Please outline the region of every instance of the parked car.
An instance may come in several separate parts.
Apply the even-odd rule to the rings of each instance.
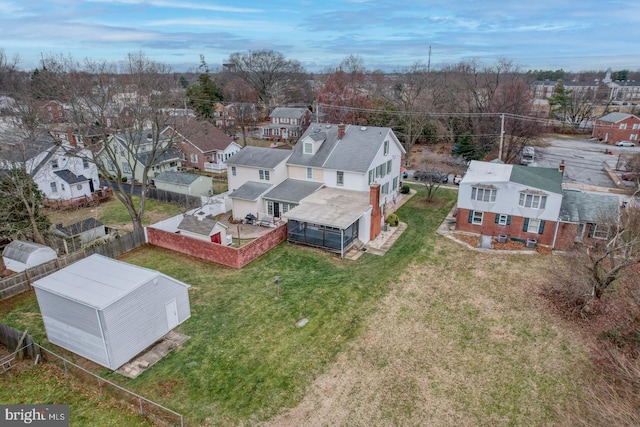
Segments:
[[[448,176],[437,171],[416,171],[413,175],[413,179],[421,181],[427,181],[435,183],[448,183]]]
[[[528,146],[527,146],[523,148],[521,153],[520,164],[524,165],[528,165],[534,162],[535,160],[535,151],[534,147]]]
[[[616,146],[623,147],[635,147],[635,145],[633,142],[629,141],[619,141],[615,143]]]
[[[407,179],[408,177],[408,173],[406,170],[402,172],[402,177],[403,179]]]

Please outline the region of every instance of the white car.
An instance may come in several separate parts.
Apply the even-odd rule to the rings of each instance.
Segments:
[[[629,141],[619,141],[615,143],[616,146],[623,147],[635,147],[635,145],[633,142]]]

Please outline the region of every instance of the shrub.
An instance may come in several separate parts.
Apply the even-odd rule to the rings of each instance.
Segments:
[[[403,194],[408,194],[410,192],[410,188],[409,185],[405,184],[402,187],[400,192]]]
[[[122,182],[125,183],[129,180],[128,179],[126,176],[123,176],[121,179]]]
[[[399,219],[397,215],[395,214],[389,214],[391,215],[387,216],[386,221],[389,225],[394,227],[398,225],[399,223]]]

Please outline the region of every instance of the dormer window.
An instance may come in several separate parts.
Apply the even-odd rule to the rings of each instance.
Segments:
[[[310,142],[305,142],[304,145],[304,154],[313,154],[313,144]]]
[[[539,209],[545,209],[547,196],[545,195],[536,194],[523,192],[524,193],[520,193],[519,206],[521,207]]]
[[[51,162],[52,169],[58,169],[59,167],[58,159],[52,159]]]
[[[472,187],[471,199],[478,201],[491,202],[495,202],[496,198],[497,190],[492,187],[482,187],[478,186],[476,187]]]

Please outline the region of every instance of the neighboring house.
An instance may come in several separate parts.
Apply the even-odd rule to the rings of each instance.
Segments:
[[[400,189],[400,169],[405,150],[390,128],[327,124],[313,124],[298,141],[287,163],[288,179],[320,183],[325,187],[300,200],[300,204],[288,211],[284,216],[289,222],[289,241],[317,246],[343,253],[357,239],[364,244],[376,238],[380,231],[385,217],[395,210],[395,200]],[[333,235],[331,239],[319,243],[315,234],[318,229],[323,231],[325,236]],[[340,203],[346,211],[341,214]],[[341,242],[338,248],[335,242]]]
[[[165,171],[154,177],[153,182],[157,189],[182,194],[198,196],[209,196],[212,192],[212,181],[211,177],[188,173]]]
[[[162,135],[175,141],[175,146],[182,154],[182,163],[184,167],[198,169],[203,171],[216,172],[226,171],[226,161],[242,148],[229,136],[209,122],[192,120],[180,120],[177,124],[170,126],[163,130]]]
[[[613,219],[617,218],[620,208],[620,200],[618,196],[607,194],[588,192],[572,189],[564,189],[563,198],[560,211],[558,231],[553,248],[560,250],[569,250],[573,248],[576,242],[592,245],[599,240],[608,239],[610,230],[609,225]]]
[[[99,255],[93,254],[51,274],[33,283],[49,342],[64,348],[110,369],[116,370],[190,317],[190,311],[188,291],[189,285],[157,271],[136,266]]]
[[[266,205],[263,197],[270,190],[287,179],[287,170],[286,161],[291,154],[291,150],[247,146],[241,150],[227,161],[228,188],[233,204],[233,219],[241,220],[249,213],[259,218],[261,213],[266,216]]]
[[[67,122],[67,115],[64,106],[61,102],[54,100],[50,100],[40,103],[37,107],[37,111],[39,120],[43,123],[58,123]]]
[[[21,272],[25,270],[56,259],[57,255],[56,251],[49,247],[29,241],[18,240],[14,240],[5,247],[2,254],[3,261],[6,268],[15,272]]]
[[[310,124],[311,111],[305,108],[276,107],[270,115],[270,123],[262,127],[261,132],[262,139],[297,141]]]
[[[530,167],[489,162],[472,161],[464,177],[460,183],[458,196],[456,230],[487,236],[497,236],[502,235],[514,240],[526,242],[530,239],[541,245],[553,246],[556,226],[559,220],[562,201],[562,173],[559,169]]]
[[[145,130],[141,132],[114,134],[105,142],[109,147],[109,151],[115,154],[115,158],[122,177],[126,177],[130,181],[142,181],[144,168],[149,166],[148,177],[152,179],[164,171],[178,171],[182,164],[180,152],[173,145],[175,140],[161,133],[159,141],[154,142],[152,130]],[[98,154],[98,159],[105,163],[106,170],[116,175],[118,170],[103,148]],[[154,154],[154,145],[161,148]]]
[[[179,234],[189,237],[214,243],[227,245],[231,243],[227,236],[227,226],[209,217],[203,212],[199,211],[191,215],[185,215],[177,228]]]
[[[100,189],[100,184],[97,167],[93,161],[93,153],[89,150],[67,145],[61,145],[48,141],[33,141],[2,147],[0,151],[0,167],[7,168],[16,166],[25,168],[26,172],[30,174],[40,190],[47,199],[57,201],[73,201],[89,199]]]
[[[85,245],[106,235],[105,224],[94,218],[87,218],[87,219],[65,226],[60,223],[56,224],[53,233],[63,238],[65,241],[70,240],[75,240],[79,241],[80,245]]]
[[[617,112],[611,112],[597,119],[594,126],[592,136],[599,140],[609,144],[613,144],[619,141],[631,141],[637,143],[639,139],[640,131],[640,118],[635,115]]]

